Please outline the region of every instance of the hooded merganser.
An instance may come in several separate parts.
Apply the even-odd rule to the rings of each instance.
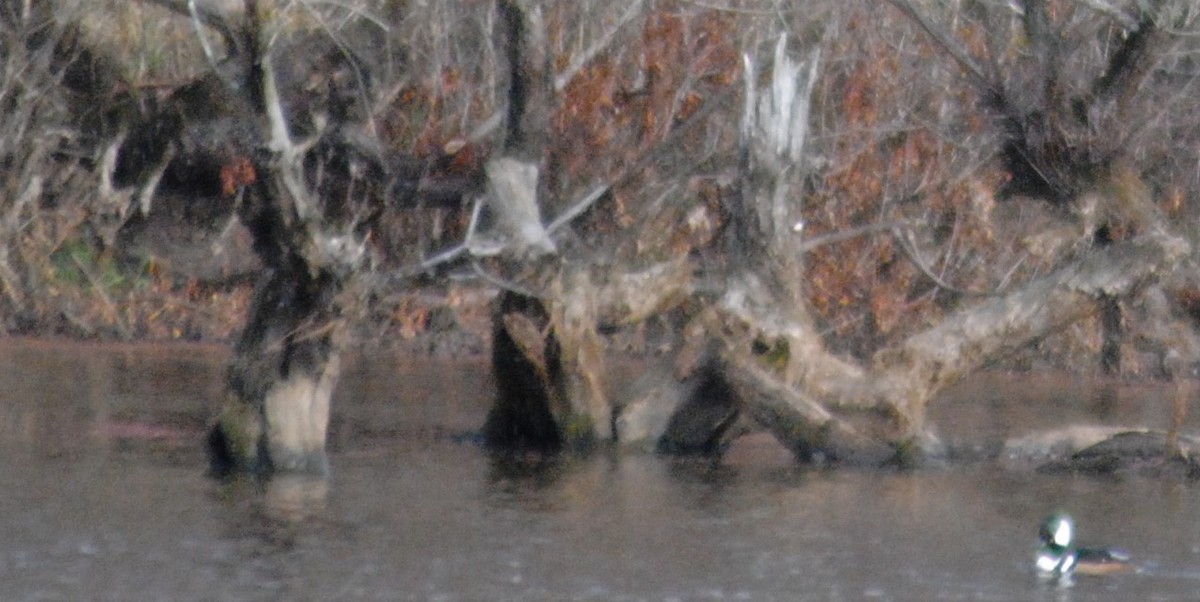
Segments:
[[[1069,577],[1074,574],[1091,575],[1101,575],[1132,572],[1134,568],[1127,554],[1118,550],[1075,547],[1074,542],[1075,528],[1073,519],[1066,514],[1056,513],[1047,519],[1040,528],[1039,537],[1041,544],[1036,557],[1035,565],[1040,575],[1054,577]]]

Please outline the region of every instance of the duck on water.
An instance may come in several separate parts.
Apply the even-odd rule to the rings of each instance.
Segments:
[[[1078,547],[1075,542],[1075,523],[1069,515],[1062,513],[1056,513],[1048,518],[1040,527],[1039,534],[1040,547],[1035,558],[1035,565],[1039,575],[1053,578],[1068,579],[1075,575],[1105,575],[1135,572],[1135,567],[1131,564],[1129,555],[1122,551],[1114,549]]]

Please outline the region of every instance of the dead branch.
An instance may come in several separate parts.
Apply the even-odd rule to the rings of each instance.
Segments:
[[[596,57],[603,53],[613,42],[620,31],[640,13],[644,0],[633,0],[628,6],[616,23],[595,42],[584,51],[574,57],[564,69],[553,77],[553,89],[555,93],[561,93],[581,70]],[[507,103],[485,119],[469,133],[468,140],[473,143],[479,142],[491,135],[503,123],[505,115],[511,110]]]
[[[933,24],[907,0],[886,0],[893,6],[923,29],[968,75],[975,83],[978,88],[982,90],[988,89],[996,83],[971,57],[969,53],[955,40]]]
[[[784,384],[750,360],[736,353],[726,353],[721,360],[725,367],[722,373],[750,415],[774,434],[806,462],[828,462],[853,465],[877,466],[894,459],[897,450],[860,431],[845,421],[827,411],[819,402]]]
[[[882,399],[924,399],[1005,351],[1018,348],[1098,310],[1095,300],[1104,295],[1119,296],[1131,295],[1163,277],[1164,273],[1190,252],[1190,245],[1181,239],[1155,234],[1099,249],[1043,278],[1031,282],[1021,290],[953,314],[935,326],[912,337],[895,347],[882,350],[873,358],[871,376],[887,387],[898,382],[918,395],[894,396],[898,391],[876,392]]]
[[[222,38],[228,52],[235,53],[239,51],[238,37],[230,25],[231,15],[225,14],[216,6],[212,2],[198,3],[194,0],[139,0],[165,8],[180,15],[191,18],[216,31]],[[208,46],[207,39],[201,32],[197,31],[200,40],[204,46],[211,62],[215,55]]]

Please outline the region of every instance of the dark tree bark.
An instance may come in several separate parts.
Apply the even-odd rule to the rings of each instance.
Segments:
[[[325,473],[328,468],[324,447],[331,406],[331,396],[339,374],[340,321],[334,300],[339,286],[328,274],[314,276],[293,260],[291,268],[280,266],[267,268],[255,288],[247,323],[235,346],[228,370],[227,408],[212,436],[212,442],[225,444],[214,449],[214,470],[220,474],[231,470],[260,473],[295,472]]]
[[[696,381],[688,388],[690,395],[672,413],[664,431],[657,439],[656,452],[673,455],[719,455],[728,442],[727,438],[741,414],[742,402],[733,385],[727,381],[725,372],[718,361],[709,361],[692,378]]]
[[[502,449],[529,449],[548,452],[560,451],[564,443],[565,434],[560,426],[565,418],[566,403],[560,349],[555,338],[546,334],[550,327],[550,321],[541,300],[510,291],[503,291],[498,298],[493,322],[492,367],[496,377],[498,398],[490,410],[484,428],[484,436],[489,445]]]

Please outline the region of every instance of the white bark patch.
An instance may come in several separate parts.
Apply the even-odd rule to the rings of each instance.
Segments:
[[[315,457],[323,457],[331,408],[331,400],[336,377],[338,360],[334,358],[329,361],[323,374],[318,377],[310,374],[297,375],[279,382],[268,392],[264,401],[267,424],[267,439],[272,461],[277,469],[287,470],[301,468]]]
[[[743,136],[752,142],[755,155],[761,160],[773,160],[776,165],[796,164],[801,161],[807,134],[811,92],[816,79],[820,56],[815,51],[806,63],[797,63],[787,53],[786,36],[781,36],[776,47],[771,82],[767,90],[760,94],[756,86],[756,69],[753,59],[748,55],[744,56],[746,94],[742,124]]]
[[[493,210],[498,217],[498,224],[507,236],[509,245],[519,254],[531,253],[535,255],[557,253],[556,246],[542,223],[537,201],[538,166],[508,157],[503,157],[487,161],[485,168],[488,183],[487,187]]]

